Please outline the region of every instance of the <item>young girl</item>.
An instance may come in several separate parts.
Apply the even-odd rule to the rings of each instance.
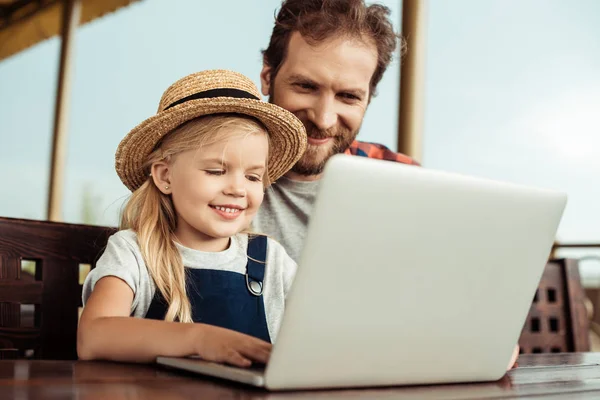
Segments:
[[[297,266],[277,242],[265,237],[245,234],[262,201],[265,188],[292,167],[301,156],[306,144],[306,134],[302,122],[280,107],[260,101],[259,91],[247,77],[230,71],[214,70],[189,75],[170,86],[162,96],[158,113],[134,128],[121,142],[116,153],[116,170],[122,181],[133,193],[123,212],[120,231],[110,238],[105,251],[84,283],[83,292],[84,310],[81,316],[78,333],[78,354],[81,359],[107,359],[120,361],[151,362],[158,356],[183,356],[196,355],[207,360],[242,366],[266,362],[284,310],[284,302]]]

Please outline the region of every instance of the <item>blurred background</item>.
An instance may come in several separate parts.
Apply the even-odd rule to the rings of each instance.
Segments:
[[[583,285],[592,295],[600,286],[600,1],[592,0],[428,0],[420,18],[417,99],[421,99],[422,123],[419,132],[419,153],[415,156],[425,167],[562,190],[569,194],[569,202],[560,226],[554,256],[578,258]],[[114,152],[120,140],[131,128],[155,112],[162,92],[175,80],[192,72],[213,68],[233,69],[250,77],[258,84],[262,49],[266,48],[280,0],[144,0],[136,1],[106,1],[94,16],[89,13],[92,1],[83,1],[87,22],[71,34],[70,85],[66,102],[64,177],[59,219],[66,222],[117,226],[120,209],[129,193],[114,172]],[[60,36],[52,36],[52,28],[40,21],[31,28],[39,38],[51,37],[8,55],[15,34],[10,31],[27,18],[27,12],[49,12],[59,1],[0,0],[0,121],[0,169],[4,175],[0,198],[0,216],[33,219],[47,219],[50,171],[61,48]],[[394,150],[398,148],[398,117],[402,63],[397,56],[378,88],[379,93],[369,107],[359,140],[381,142]],[[390,8],[398,30],[402,30],[402,0],[380,0]]]

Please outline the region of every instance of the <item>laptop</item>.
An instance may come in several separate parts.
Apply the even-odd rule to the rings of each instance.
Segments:
[[[159,364],[275,390],[364,387],[494,381],[503,377],[519,337],[550,252],[566,202],[566,195],[550,190],[528,187],[356,156],[336,155],[327,163],[309,225],[295,280],[287,299],[285,314],[267,368],[238,368],[206,362],[198,359],[158,357]]]

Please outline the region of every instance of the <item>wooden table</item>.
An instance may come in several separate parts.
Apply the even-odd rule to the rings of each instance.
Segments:
[[[600,398],[600,353],[566,353],[553,354],[522,355],[519,360],[519,368],[511,371],[500,381],[491,383],[422,386],[351,390],[313,391],[278,393],[272,393],[228,382],[170,370],[152,365],[137,365],[102,362],[60,361],[0,361],[0,399],[76,399],[80,400],[101,399],[162,399],[169,400],[194,399],[288,399],[351,398],[389,399],[501,399],[525,397],[530,398],[546,397],[552,393],[552,398]]]

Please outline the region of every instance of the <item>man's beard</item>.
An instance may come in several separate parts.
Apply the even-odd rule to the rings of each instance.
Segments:
[[[333,144],[315,145],[307,144],[307,148],[302,157],[292,168],[291,171],[300,175],[307,176],[318,175],[322,173],[326,163],[333,155],[343,153],[347,150],[356,138],[358,131],[352,132],[348,129],[343,127],[330,129],[325,131],[318,128],[310,121],[302,121],[306,129],[308,137],[317,139],[332,138]],[[274,84],[270,84],[269,102],[275,105],[274,96]],[[322,148],[330,146],[328,151],[324,151]],[[271,82],[274,82],[273,77]]]
[[[305,152],[300,160],[292,167],[291,171],[304,176],[318,175],[322,173],[326,163],[333,155],[345,152],[350,146],[356,137],[357,131],[355,134],[346,128],[335,128],[324,131],[318,128],[310,121],[303,121],[306,128],[308,137],[316,139],[320,139],[331,138],[332,144],[314,145],[308,144]]]

